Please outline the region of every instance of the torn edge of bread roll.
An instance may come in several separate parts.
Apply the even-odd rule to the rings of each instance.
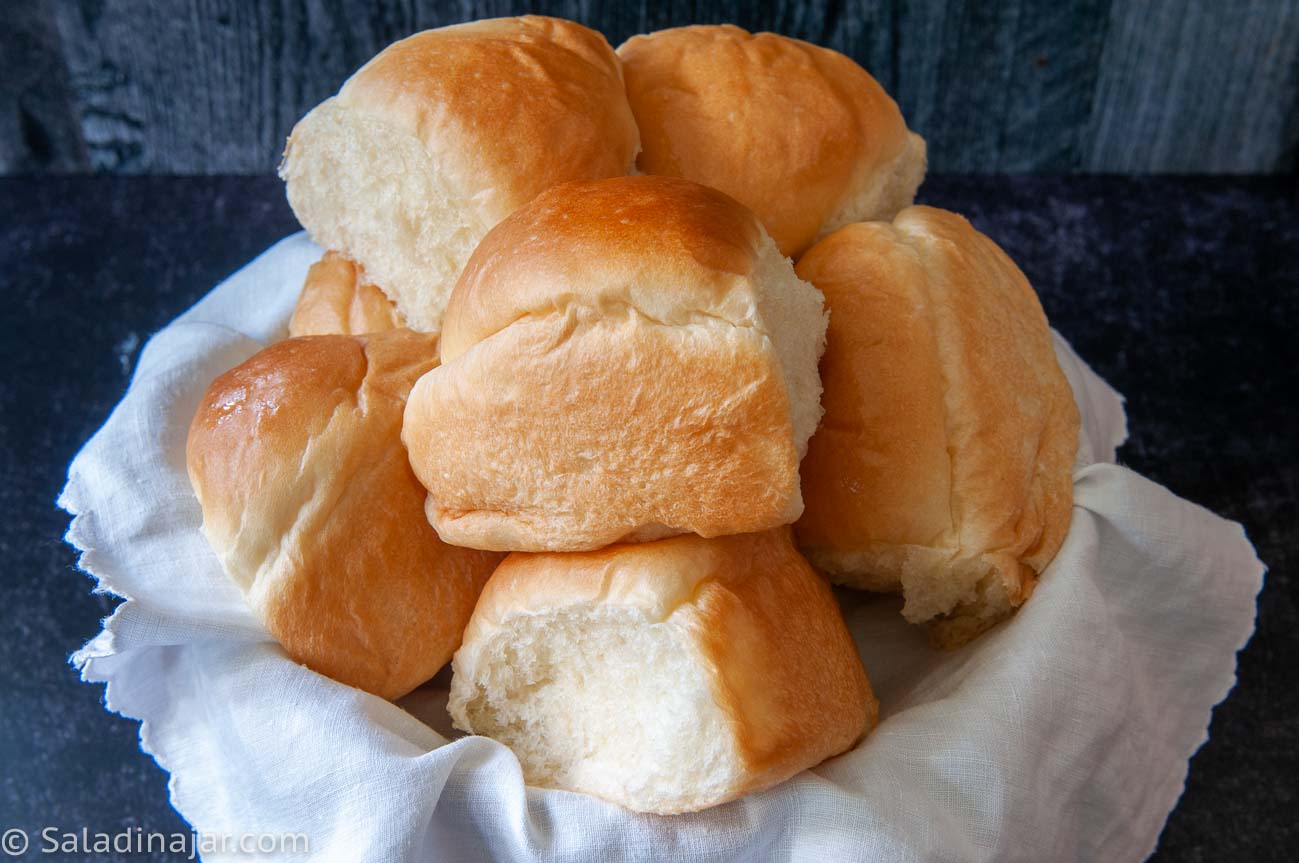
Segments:
[[[360,335],[377,333],[404,327],[404,319],[382,289],[371,282],[357,263],[337,251],[326,251],[320,260],[310,267],[287,329],[290,337],[339,334],[346,335]]]
[[[565,184],[545,193],[494,228],[471,258],[448,307],[441,348],[443,364],[415,384],[402,431],[416,474],[429,491],[428,517],[446,542],[492,550],[571,551],[687,533],[711,536],[757,531],[792,522],[802,511],[797,464],[820,417],[818,363],[827,322],[819,293],[800,279],[750,212],[720,192],[681,179],[644,176]]]
[[[1055,355],[1047,319],[1028,280],[998,246],[956,214],[926,207],[905,209],[892,223],[851,224],[821,241],[798,262],[799,275],[821,288],[831,312],[827,349],[821,363],[825,416],[801,467],[806,510],[795,528],[801,546],[813,563],[839,584],[879,591],[902,591],[908,621],[930,623],[932,639],[942,647],[959,647],[1013,612],[1025,600],[1065,539],[1072,513],[1072,473],[1081,421],[1072,393]]]
[[[316,336],[279,341],[216,379],[203,396],[187,439],[187,470],[203,511],[203,531],[225,569],[269,631],[293,659],[329,677],[391,700],[428,680],[454,653],[480,590],[501,556],[443,545],[423,515],[424,491],[412,473],[399,434],[406,396],[414,380],[436,364],[436,338],[402,329],[368,337]]]
[[[760,534],[708,539],[692,536],[571,554],[513,554],[500,566],[484,590],[455,658],[449,709],[457,727],[497,739],[515,751],[529,784],[589,793],[637,811],[667,814],[699,810],[778,783],[851,747],[878,722],[878,704],[831,590],[794,548],[787,527]]]
[[[890,218],[911,203],[927,169],[925,140],[908,129],[897,105],[866,70],[839,52],[773,33],[752,34],[734,25],[692,25],[633,37],[619,47],[630,104],[640,129],[642,149],[636,165],[643,173],[685,177],[723,191],[755,211],[784,254],[797,257],[821,235],[853,221]]]
[[[619,60],[601,34],[573,22],[538,16],[482,20],[418,33],[390,45],[362,67],[331,97],[307,114],[291,131],[280,170],[294,212],[316,242],[352,257],[389,294],[412,329],[438,332],[447,298],[466,260],[482,236],[503,217],[553,184],[569,180],[619,176],[631,171],[640,140],[625,94]]]

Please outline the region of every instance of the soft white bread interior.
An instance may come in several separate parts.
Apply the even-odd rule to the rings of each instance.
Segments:
[[[203,530],[223,566],[270,631],[294,659],[327,676],[390,699],[406,693],[432,676],[453,654],[481,588],[500,556],[442,544],[423,516],[424,491],[412,474],[398,434],[407,392],[416,378],[436,364],[436,338],[396,329],[373,337],[315,336],[277,342],[212,382],[191,424],[187,445],[187,470],[203,511]]]
[[[836,602],[827,585],[794,549],[787,527],[760,534],[706,539],[691,536],[570,554],[513,554],[499,567],[483,593],[454,660],[449,710],[458,728],[497,739],[515,751],[529,784],[590,793],[637,811],[671,813],[698,810],[777,783],[850,747],[877,723],[878,706]]]
[[[1028,280],[998,246],[956,214],[926,207],[905,209],[892,223],[851,224],[817,243],[799,262],[798,273],[824,291],[831,314],[827,349],[822,364],[825,416],[802,465],[805,511],[795,530],[808,557],[838,583],[874,590],[902,590],[905,616],[913,622],[931,621],[931,634],[941,646],[960,646],[1022,605],[1065,537],[1071,518],[1072,472],[1081,421],[1071,390],[1056,360],[1046,317]]]
[[[630,177],[566,184],[548,191],[498,225],[475,251],[448,305],[441,346],[442,365],[415,384],[402,431],[416,474],[429,491],[427,514],[445,542],[492,550],[563,551],[595,549],[619,540],[642,541],[687,532],[710,536],[757,531],[792,522],[802,511],[797,465],[820,417],[818,364],[827,324],[820,294],[801,281],[750,212],[720,192],[673,177]]]
[[[437,332],[447,297],[472,249],[491,226],[544,189],[560,181],[622,175],[632,168],[639,139],[626,98],[618,59],[601,34],[563,19],[526,16],[478,21],[419,33],[389,46],[353,75],[338,92],[300,120],[289,138],[281,170],[293,210],[317,243],[350,256],[393,298],[409,326]]]
[[[923,138],[908,131],[897,105],[865,70],[841,53],[771,33],[752,34],[732,25],[679,27],[632,38],[619,48],[631,106],[639,126],[643,148],[636,164],[643,173],[681,176],[724,191],[756,212],[785,255],[796,257],[820,235],[852,221],[890,218],[910,203],[925,174],[926,154]]]
[[[380,288],[369,281],[361,267],[337,251],[327,251],[318,262],[310,267],[289,324],[289,337],[313,335],[348,334],[358,335],[381,332],[404,327],[404,319]]]

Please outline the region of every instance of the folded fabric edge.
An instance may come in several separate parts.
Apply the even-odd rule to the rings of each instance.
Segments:
[[[283,237],[271,244],[250,261],[224,278],[170,324],[208,323],[229,328],[253,340],[265,344],[285,337],[287,324],[309,266],[321,257],[324,250],[312,241],[305,230],[299,230]],[[263,301],[268,297],[260,293],[267,278],[286,269],[292,272],[292,277],[287,279],[292,288],[281,296],[273,294],[267,307],[271,312],[261,324],[249,326],[245,315],[229,307],[230,303],[238,303],[239,296],[250,289],[257,290]],[[226,322],[232,319],[242,320],[241,327],[236,327]]]
[[[93,581],[92,594],[114,596],[129,600],[128,594],[115,588],[110,579],[100,574],[95,563],[97,551],[87,538],[95,533],[92,525],[96,516],[90,509],[82,504],[83,496],[78,470],[79,452],[70,465],[67,480],[55,503],[57,507],[72,516],[62,539],[76,551],[76,567],[78,571]],[[83,451],[94,437],[81,447]],[[109,618],[104,618],[100,623],[106,623]]]
[[[1162,806],[1164,816],[1145,849],[1138,859],[1146,860],[1155,852],[1168,820],[1184,793],[1191,760],[1209,739],[1209,731],[1215,709],[1224,702],[1237,683],[1238,656],[1251,640],[1255,630],[1257,618],[1257,599],[1262,589],[1267,568],[1258,557],[1242,525],[1235,522],[1229,522],[1238,530],[1241,541],[1251,550],[1255,566],[1249,578],[1255,585],[1253,596],[1253,611],[1235,639],[1235,646],[1221,675],[1219,685],[1213,687],[1210,699],[1195,727],[1200,729],[1198,737],[1182,747],[1184,753],[1175,763],[1167,784],[1169,792]]]
[[[165,359],[168,340],[191,338],[195,330],[213,333],[219,342],[241,354],[255,352],[262,344],[238,329],[219,322],[186,320],[182,317],[150,336],[140,353],[127,390],[102,423],[81,446],[69,464],[66,481],[54,503],[71,517],[62,539],[76,551],[75,567],[92,581],[91,594],[113,596],[125,601],[101,620],[101,631],[68,658],[71,663],[80,668],[79,658],[118,652],[117,636],[119,629],[145,613],[145,608],[132,608],[141,599],[127,586],[132,580],[129,574],[118,570],[124,564],[112,555],[101,550],[98,545],[112,531],[104,521],[108,509],[100,499],[101,495],[88,485],[87,475],[94,475],[96,459],[102,460],[103,437],[111,434],[134,397],[139,399],[152,380],[168,371],[168,366],[160,364],[159,351]]]
[[[113,653],[98,655],[88,655],[91,649],[99,639],[98,635],[69,659],[78,669],[82,683],[104,685],[103,704],[107,711],[129,721],[139,722],[137,737],[140,750],[152,759],[159,769],[167,773],[168,801],[172,807],[192,829],[199,830],[198,825],[193,824],[182,809],[176,805],[176,791],[177,773],[166,754],[153,743],[153,728],[154,720],[143,715],[136,715],[121,705],[116,695],[115,671],[100,673],[95,666],[99,660],[121,658],[128,662],[127,653]],[[142,650],[161,649],[156,647],[138,648]],[[109,633],[106,627],[101,636]]]
[[[1250,615],[1241,617],[1230,639],[1232,650],[1222,655],[1215,672],[1205,676],[1216,683],[1204,689],[1211,693],[1200,714],[1188,727],[1199,730],[1196,734],[1188,735],[1178,747],[1181,756],[1173,760],[1166,778],[1158,784],[1158,789],[1166,789],[1156,810],[1162,815],[1137,860],[1145,860],[1153,854],[1166,826],[1168,817],[1176,807],[1184,791],[1190,760],[1209,739],[1209,731],[1214,709],[1226,699],[1237,682],[1238,655],[1251,639],[1256,627],[1258,598],[1263,588],[1267,567],[1259,557],[1242,524],[1225,518],[1202,506],[1179,496],[1160,484],[1124,466],[1096,464],[1075,473],[1075,484],[1094,473],[1116,471],[1123,476],[1151,486],[1186,507],[1215,522],[1231,534],[1229,541],[1243,557],[1248,556],[1249,566],[1235,581],[1248,591]],[[1245,596],[1240,596],[1240,602],[1244,605]]]
[[[185,656],[194,650],[206,647],[199,643],[181,644],[150,644],[103,656],[85,656],[81,671],[82,682],[105,685],[103,703],[108,712],[139,724],[138,736],[139,746],[168,776],[168,799],[173,808],[193,830],[221,833],[221,825],[203,824],[194,819],[203,817],[205,799],[211,794],[210,789],[193,778],[192,765],[187,767],[183,746],[178,746],[176,718],[167,712],[169,701],[141,686],[141,676],[150,680],[163,679],[171,672],[167,668],[184,668],[186,663],[208,661]],[[405,757],[422,758],[447,747],[448,743],[414,716],[390,703],[380,702],[392,713],[376,723],[379,730],[406,750]],[[520,769],[517,809],[526,814],[528,788],[523,784]],[[346,688],[352,698],[371,699],[375,697],[324,678],[327,685]],[[444,786],[461,756],[457,756],[451,763],[442,767],[438,781]],[[485,738],[463,738],[488,744],[507,753],[519,771],[512,753],[500,744]],[[316,676],[315,672],[302,667],[303,672]]]
[[[68,663],[79,671],[84,682],[95,682],[86,677],[85,670],[91,660],[120,654],[118,636],[123,627],[138,622],[137,617],[145,611],[141,601],[116,585],[112,570],[91,543],[88,537],[96,535],[94,524],[95,514],[81,506],[80,476],[70,469],[69,480],[56,502],[57,506],[73,516],[63,540],[77,552],[76,569],[93,582],[91,594],[111,596],[122,600],[109,614],[100,620],[101,630],[68,656]],[[254,640],[267,640],[269,635],[258,632],[249,632]],[[198,637],[193,642],[202,642],[204,638]]]
[[[268,343],[235,327],[219,322],[199,320],[188,320],[181,318],[172,322],[151,335],[145,342],[141,349],[126,392],[118,404],[122,403],[127,395],[139,385],[168,370],[166,365],[160,366],[158,356],[168,340],[176,337],[180,332],[211,331],[243,341],[252,343],[251,353],[266,347]]]
[[[1100,452],[1089,452],[1095,463],[1112,463],[1116,461],[1117,451],[1128,439],[1129,433],[1126,409],[1126,397],[1100,375],[1073,349],[1072,344],[1052,327],[1051,331],[1057,358],[1066,361],[1073,369],[1064,369],[1082,416],[1099,418],[1117,416],[1116,424],[1106,423],[1102,433],[1107,439],[1100,443]],[[1087,436],[1087,425],[1085,421],[1079,435]],[[1091,450],[1095,441],[1088,440],[1087,450]],[[1082,387],[1074,386],[1075,375]]]
[[[72,516],[62,540],[76,551],[76,569],[93,582],[92,595],[105,595],[117,597],[123,600],[110,614],[100,620],[101,630],[67,658],[68,662],[77,669],[83,682],[87,682],[86,668],[91,659],[116,654],[114,642],[116,634],[113,622],[122,608],[131,601],[126,594],[115,589],[110,582],[96,573],[95,550],[86,538],[93,532],[87,525],[92,516],[81,504],[80,478],[75,471],[80,452],[70,465],[68,479],[56,501],[56,506]]]

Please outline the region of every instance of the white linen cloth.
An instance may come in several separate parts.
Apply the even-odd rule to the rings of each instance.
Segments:
[[[71,658],[86,681],[107,683],[107,708],[141,721],[141,747],[170,772],[171,803],[204,834],[301,833],[309,837],[310,859],[334,861],[735,860],[893,861],[1140,860],[1149,854],[1183,787],[1188,758],[1204,742],[1211,709],[1234,685],[1235,655],[1251,635],[1263,569],[1241,528],[1112,463],[1126,428],[1121,399],[1057,338],[1057,350],[1083,411],[1083,434],[1070,533],[1032,598],[1015,618],[955,654],[930,650],[921,631],[900,621],[897,600],[840,591],[846,616],[882,705],[882,723],[859,747],[769,791],[690,816],[639,816],[585,795],[525,787],[517,761],[507,748],[483,737],[448,741],[443,692],[429,686],[395,705],[326,679],[290,661],[252,616],[205,542],[185,468],[184,439],[200,397],[213,378],[282,336],[306,269],[320,251],[300,233],[272,247],[148,342],[122,403],[73,461],[60,505],[75,515],[67,536],[100,589],[126,597],[99,634]]]

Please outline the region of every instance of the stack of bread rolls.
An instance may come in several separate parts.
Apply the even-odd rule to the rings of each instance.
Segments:
[[[936,645],[956,648],[1014,613],[1060,546],[1068,526],[1079,418],[1036,296],[1013,262],[958,215],[910,204],[925,172],[925,147],[875,80],[847,57],[797,40],[725,26],[685,27],[633,38],[615,52],[600,34],[568,21],[526,15],[421,32],[382,51],[293,129],[281,169],[295,213],[326,254],[309,272],[285,339],[214,381],[191,424],[187,461],[210,545],[289,656],[341,682],[395,700],[453,661],[449,710],[457,727],[509,745],[531,784],[590,793],[641,812],[695,811],[777,783],[857,744],[877,722],[879,709],[829,583],[903,595],[906,620],[927,624]]]

